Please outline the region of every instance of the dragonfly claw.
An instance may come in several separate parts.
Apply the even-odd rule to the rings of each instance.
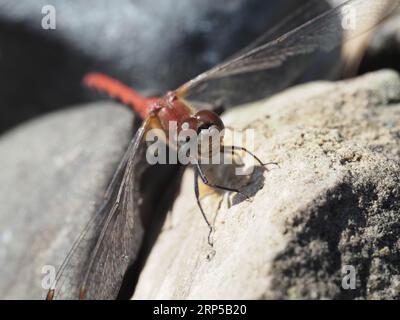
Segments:
[[[238,191],[237,193],[244,197],[246,201],[251,202],[253,202],[253,199],[247,195],[242,192]]]
[[[265,169],[265,170],[269,171],[271,170],[267,168],[267,166],[272,165],[273,165],[280,169],[281,168],[277,162],[270,162],[266,163],[262,163],[262,165]]]

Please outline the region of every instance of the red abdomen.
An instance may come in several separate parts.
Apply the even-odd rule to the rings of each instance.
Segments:
[[[144,98],[138,93],[134,90],[120,82],[119,81],[100,73],[89,73],[84,77],[83,82],[86,86],[93,88],[99,91],[104,92],[110,96],[115,98],[119,100],[124,104],[129,106],[136,112],[140,115],[142,119],[145,119],[149,114],[151,106],[159,100],[159,98]]]

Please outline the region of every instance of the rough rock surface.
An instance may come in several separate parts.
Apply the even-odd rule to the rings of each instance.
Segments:
[[[133,299],[194,299],[235,298],[239,299],[290,298],[365,298],[369,299],[400,298],[400,79],[398,74],[387,69],[352,80],[335,83],[314,83],[295,88],[269,99],[226,114],[225,119],[230,127],[256,129],[255,152],[262,160],[279,162],[279,167],[272,167],[270,171],[255,170],[252,180],[240,187],[243,192],[254,195],[252,202],[244,201],[240,197],[226,194],[204,196],[202,201],[215,227],[213,236],[214,248],[210,248],[207,243],[208,230],[201,216],[194,197],[192,175],[188,170],[184,176],[180,193],[142,272]],[[353,265],[356,272],[356,286],[354,290],[345,290],[342,286],[342,266]],[[219,184],[229,184],[230,175],[221,175]]]
[[[58,268],[71,247],[73,241],[79,234],[101,200],[108,182],[132,135],[133,121],[132,113],[123,107],[108,103],[98,103],[94,105],[83,106],[53,113],[24,124],[9,132],[0,139],[0,275],[0,299],[42,299],[47,292],[42,287],[42,269],[44,265],[51,265]]]

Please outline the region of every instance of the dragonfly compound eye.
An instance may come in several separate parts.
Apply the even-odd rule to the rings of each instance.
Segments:
[[[214,127],[219,131],[223,131],[224,127],[224,125],[220,117],[215,113],[211,111],[207,110],[202,110],[195,114],[194,118],[198,121],[197,128],[197,132],[199,133],[203,130],[208,129],[212,127]]]

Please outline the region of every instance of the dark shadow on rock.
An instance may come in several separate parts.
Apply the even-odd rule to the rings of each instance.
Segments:
[[[171,207],[179,191],[179,186],[183,172],[183,167],[176,165],[157,165],[149,168],[142,178],[141,184],[144,185],[144,191],[146,195],[146,205],[141,212],[142,221],[144,226],[145,233],[139,254],[134,264],[127,270],[119,293],[117,299],[122,300],[127,300],[132,297],[142,269],[152,248],[160,233],[167,214]],[[153,180],[160,180],[159,176],[163,177],[163,183],[159,184],[155,190]]]
[[[326,194],[326,200],[324,204],[315,208],[310,212],[298,213],[298,219],[287,225],[288,229],[296,234],[293,241],[289,243],[287,248],[276,258],[273,267],[275,273],[273,283],[276,293],[276,298],[303,299],[319,299],[323,298],[336,299],[363,299],[368,298],[369,290],[379,282],[382,288],[390,287],[390,272],[383,272],[377,277],[371,274],[373,260],[379,248],[395,243],[396,239],[390,239],[391,235],[397,235],[400,229],[393,206],[395,202],[388,201],[386,209],[383,205],[379,213],[373,213],[373,204],[378,197],[374,184],[364,185],[362,189],[355,192],[355,188],[351,184],[343,183]],[[343,277],[348,273],[343,273],[342,269],[344,265],[355,266],[357,282],[355,289],[345,289],[342,285]],[[390,247],[390,254],[383,261],[399,261],[399,248]],[[382,231],[378,234],[370,234],[368,230],[371,225]],[[397,298],[389,292],[383,294],[383,298]],[[391,269],[396,264],[383,262],[382,266],[391,265]],[[400,274],[400,268],[397,262],[397,271],[392,270],[395,274]],[[381,239],[380,234],[384,235]]]

